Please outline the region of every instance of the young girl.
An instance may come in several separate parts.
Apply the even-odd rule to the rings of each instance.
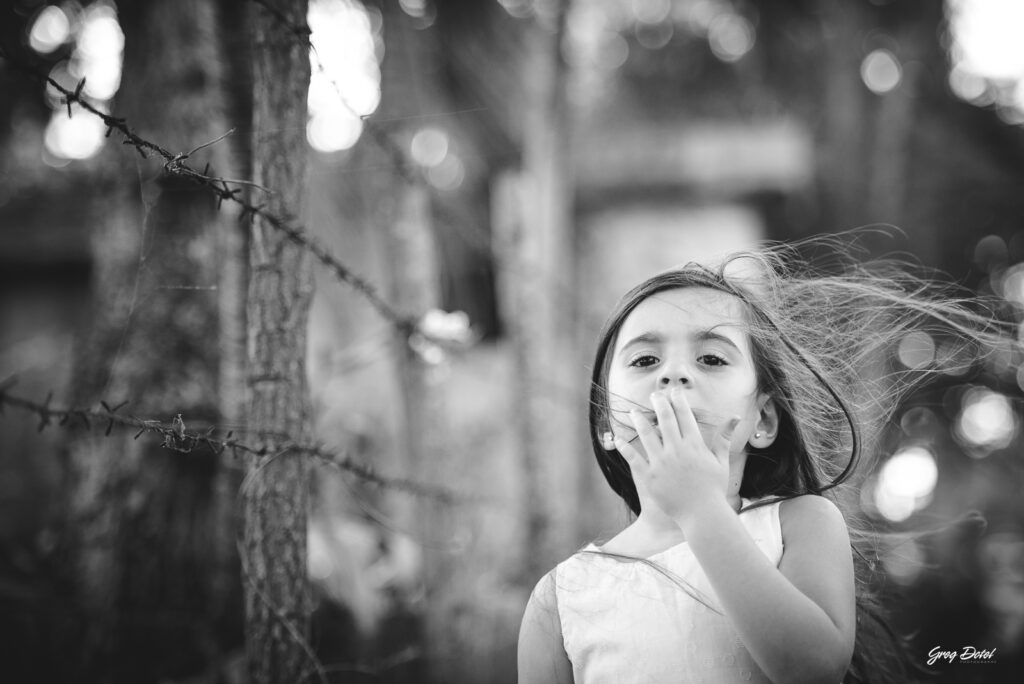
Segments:
[[[731,257],[715,270],[692,264],[654,276],[625,295],[600,335],[592,379],[590,425],[595,454],[606,480],[637,517],[631,525],[601,546],[590,544],[541,579],[528,603],[519,638],[519,682],[634,683],[899,681],[897,646],[875,606],[866,581],[873,568],[850,535],[833,488],[853,475],[865,440],[871,443],[907,391],[926,374],[888,367],[889,352],[908,331],[925,330],[944,337],[946,349],[978,351],[998,336],[991,318],[972,313],[960,302],[931,295],[925,283],[899,271],[879,273],[853,267],[843,276],[814,275],[790,247]],[[929,371],[950,370],[964,354],[949,353]]]

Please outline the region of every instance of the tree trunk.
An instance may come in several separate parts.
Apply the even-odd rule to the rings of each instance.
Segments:
[[[453,523],[446,506],[400,493],[393,498],[401,525],[423,544],[423,583],[426,593],[423,636],[425,651],[430,669],[422,681],[456,681],[449,677],[455,648],[450,609],[459,588],[452,583],[452,560],[447,541],[454,536]],[[446,414],[442,390],[435,372],[410,345],[404,331],[397,331],[396,364],[400,392],[402,421],[399,442],[402,452],[403,472],[416,481],[451,487],[450,475],[455,467],[450,450],[444,448]],[[401,190],[395,219],[388,231],[388,252],[393,267],[390,274],[394,301],[401,309],[419,315],[440,306],[438,262],[431,224],[429,192],[423,184],[408,185],[398,181]]]
[[[85,637],[68,652],[70,662],[81,652],[75,677],[83,680],[151,682],[197,674],[207,670],[241,639],[229,607],[238,582],[226,554],[211,551],[229,532],[223,529],[216,480],[219,460],[210,452],[179,453],[163,449],[156,440],[116,430],[106,439],[98,429],[69,446],[68,540],[81,617],[88,626]],[[91,327],[76,359],[76,404],[96,406],[101,398],[111,406],[128,399],[131,414],[168,421],[179,413],[187,424],[218,422],[218,340],[216,232],[223,221],[210,194],[177,178],[158,174],[159,166],[118,145],[105,150],[104,180],[93,203],[93,307]],[[115,110],[143,135],[169,149],[186,151],[226,132],[216,36],[217,23],[208,3],[160,1],[126,4],[119,15],[125,36],[124,75]],[[202,158],[218,171],[226,170],[221,145],[204,150]]]
[[[522,553],[524,575],[527,582],[535,579],[576,545],[576,521],[578,516],[579,440],[582,427],[577,408],[586,389],[582,364],[577,368],[565,360],[579,358],[573,348],[575,304],[570,294],[574,282],[571,174],[568,151],[569,115],[566,95],[568,72],[561,50],[569,1],[549,2],[551,15],[539,15],[532,39],[531,59],[527,64],[527,104],[522,175],[516,180],[520,218],[501,221],[512,233],[508,247],[513,255],[513,271],[502,278],[507,291],[502,297],[510,309],[509,332],[515,345],[520,381],[515,405],[521,407],[520,428],[526,531]],[[525,271],[533,275],[527,279],[520,275]]]
[[[263,437],[260,442],[266,453],[250,464],[245,491],[245,526],[243,558],[247,648],[251,684],[300,682],[315,666],[308,643],[311,604],[306,567],[308,457],[289,453],[286,442],[308,442],[311,437],[309,399],[306,380],[306,327],[313,286],[307,252],[258,216],[251,231],[248,327],[250,408],[248,424],[283,437]],[[306,98],[310,75],[309,51],[279,19],[260,7],[254,14],[254,74],[253,163],[254,182],[273,190],[273,194],[257,198],[275,215],[302,216],[306,167]],[[306,26],[307,2],[284,3],[281,11],[292,26]]]
[[[869,150],[864,141],[870,137],[866,122],[865,88],[860,78],[860,63],[863,58],[861,43],[866,32],[864,10],[858,3],[846,3],[839,0],[830,0],[821,6],[821,26],[824,44],[834,47],[825,51],[823,82],[825,86],[822,107],[822,123],[817,149],[817,176],[823,208],[821,229],[832,230],[850,229],[873,219],[866,218],[865,208],[867,155]]]
[[[372,215],[384,230],[385,251],[390,265],[387,274],[390,297],[400,311],[418,317],[441,306],[441,277],[437,242],[433,227],[431,192],[419,169],[396,170],[376,176],[374,188],[375,205]],[[428,668],[417,673],[419,682],[460,681],[453,673],[457,647],[450,607],[458,602],[459,587],[454,583],[449,540],[455,536],[454,522],[445,506],[397,492],[388,502],[402,529],[420,543],[423,556],[423,585],[427,596],[423,605],[421,639]],[[435,370],[410,344],[406,331],[396,329],[395,364],[399,393],[399,471],[416,481],[451,487],[456,462],[444,441],[447,421],[442,385]],[[382,97],[377,116],[386,121],[422,111],[444,110],[437,74],[439,46],[434,42],[435,32],[415,29],[414,22],[396,3],[381,3],[386,49],[382,67]],[[412,138],[420,124],[414,121],[386,132],[396,146]]]

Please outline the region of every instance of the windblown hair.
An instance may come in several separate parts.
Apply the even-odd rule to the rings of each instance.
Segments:
[[[951,289],[913,274],[907,264],[891,260],[858,264],[838,240],[818,237],[810,246],[827,246],[841,261],[829,271],[817,270],[801,257],[797,246],[776,245],[763,250],[732,255],[713,268],[693,263],[655,275],[625,294],[600,333],[591,379],[590,430],[594,454],[608,483],[637,516],[641,506],[628,464],[617,451],[603,449],[601,436],[615,421],[609,403],[608,374],[618,332],[626,318],[641,302],[657,293],[678,288],[703,287],[727,293],[742,301],[759,391],[769,395],[779,410],[778,437],[765,449],[750,448],[739,492],[744,498],[764,498],[753,507],[806,494],[824,495],[845,510],[850,528],[857,582],[857,638],[847,682],[908,682],[900,638],[890,630],[876,593],[876,535],[856,524],[858,518],[834,489],[858,476],[877,458],[882,431],[908,393],[935,373],[964,371],[1007,339],[1007,330],[973,298],[951,295]],[[938,340],[934,361],[922,368],[909,369],[894,362],[896,348],[907,334],[923,332]]]

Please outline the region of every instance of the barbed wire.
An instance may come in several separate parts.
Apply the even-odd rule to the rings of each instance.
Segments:
[[[124,137],[122,143],[134,146],[145,160],[150,152],[163,159],[165,172],[190,180],[218,197],[218,207],[225,199],[236,204],[242,209],[240,219],[252,221],[259,216],[294,242],[305,248],[340,281],[350,286],[366,298],[374,309],[406,337],[418,334],[431,343],[447,349],[464,347],[460,342],[419,329],[417,317],[402,313],[379,294],[378,287],[340,261],[302,227],[295,225],[290,214],[277,215],[268,211],[263,204],[254,204],[239,197],[241,190],[230,185],[241,185],[255,188],[267,194],[275,194],[272,190],[249,180],[232,179],[211,175],[209,163],[201,172],[185,163],[193,154],[226,138],[234,129],[185,153],[174,154],[159,144],[144,138],[131,129],[125,118],[113,116],[95,107],[82,94],[86,81],[84,77],[72,91],[10,52],[7,47],[0,43],[0,54],[21,71],[52,87],[62,95],[70,117],[74,116],[71,104],[77,104],[86,111],[100,118],[107,127],[107,138],[116,130]],[[366,131],[377,145],[392,161],[394,170],[409,184],[424,187],[436,197],[436,189],[425,176],[425,171],[409,159],[403,148],[368,117],[358,115],[344,97],[337,83],[329,77],[310,38],[310,28],[296,26],[264,0],[252,1],[267,11],[311,53],[318,69],[330,82],[343,105],[364,122]],[[509,262],[484,231],[467,231],[462,216],[456,216],[450,207],[436,205],[449,219],[448,224],[471,246],[499,261]],[[511,264],[532,280],[541,275],[528,265],[512,259]]]
[[[241,453],[261,457],[283,452],[308,456],[323,464],[353,475],[366,482],[393,490],[401,491],[448,505],[483,504],[479,498],[458,493],[446,488],[379,474],[373,467],[320,444],[305,444],[293,442],[288,435],[272,431],[257,431],[259,437],[279,439],[283,442],[274,449],[264,446],[256,446],[239,441],[231,430],[218,439],[215,435],[219,428],[211,426],[202,431],[188,430],[180,414],[176,415],[170,423],[155,419],[148,419],[124,413],[127,401],[112,405],[105,401],[99,401],[101,409],[52,407],[53,392],[48,393],[42,403],[8,392],[18,380],[13,377],[0,383],[0,416],[7,405],[35,415],[39,421],[37,428],[39,432],[55,424],[61,427],[83,427],[88,431],[104,425],[104,436],[109,436],[116,425],[137,429],[134,440],[148,433],[162,437],[162,447],[181,453],[190,453],[204,448],[217,455],[229,451],[236,456]]]
[[[407,336],[417,331],[417,318],[402,313],[380,295],[376,286],[333,256],[327,248],[307,233],[303,227],[295,224],[293,217],[286,213],[279,215],[268,211],[264,204],[254,204],[240,197],[241,188],[232,185],[250,186],[269,194],[274,192],[251,181],[224,178],[210,174],[209,163],[201,172],[186,163],[193,153],[225,138],[230,132],[187,152],[175,154],[160,145],[142,137],[129,126],[125,118],[113,116],[95,107],[82,94],[86,81],[84,77],[72,91],[10,52],[4,45],[0,44],[0,54],[19,70],[51,86],[62,95],[62,103],[66,105],[69,117],[73,116],[72,104],[76,104],[84,110],[100,118],[107,127],[106,134],[108,138],[116,129],[123,137],[122,143],[133,146],[144,159],[153,153],[164,160],[164,170],[169,174],[184,178],[208,190],[218,198],[218,206],[225,201],[233,202],[242,208],[241,220],[253,221],[258,217],[308,251],[337,278],[352,287],[364,297],[378,313]],[[445,340],[436,340],[425,334],[428,339],[444,347],[449,343]]]

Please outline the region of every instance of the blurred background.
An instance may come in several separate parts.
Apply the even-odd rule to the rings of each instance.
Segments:
[[[1019,0],[366,0],[310,0],[311,60],[307,135],[310,172],[302,225],[391,300],[422,317],[422,330],[460,342],[461,352],[400,334],[354,290],[319,268],[308,328],[306,367],[318,442],[387,473],[449,488],[473,500],[447,505],[324,467],[314,473],[308,539],[309,578],[315,598],[312,641],[330,682],[514,682],[518,622],[533,584],[558,561],[592,539],[611,536],[630,520],[594,465],[585,423],[589,367],[598,328],[620,294],[652,272],[757,244],[874,226],[898,227],[858,237],[865,257],[901,252],[946,281],[998,300],[1002,318],[1017,325],[1024,311],[1024,6]],[[83,96],[151,141],[227,178],[248,179],[261,131],[253,128],[249,20],[264,2],[3,0],[0,89],[0,380],[8,393],[58,407],[129,403],[132,416],[247,435],[244,387],[246,232],[237,211],[124,145],[101,121],[28,74],[25,63],[73,90],[84,77]],[[0,418],[0,636],[11,681],[245,682],[238,495],[245,463],[229,453],[173,452],[121,428],[41,425],[40,417],[7,403]],[[944,375],[911,397],[885,432],[879,461],[843,494],[861,520],[881,531],[942,530],[886,546],[880,559],[895,626],[912,636],[912,657],[922,666],[933,647],[996,649],[992,663],[937,663],[922,681],[1016,683],[1024,672],[1024,517],[1020,354],[1009,346],[959,375]],[[950,352],[922,331],[892,342],[894,366],[926,369]],[[962,521],[973,510],[987,522]]]

